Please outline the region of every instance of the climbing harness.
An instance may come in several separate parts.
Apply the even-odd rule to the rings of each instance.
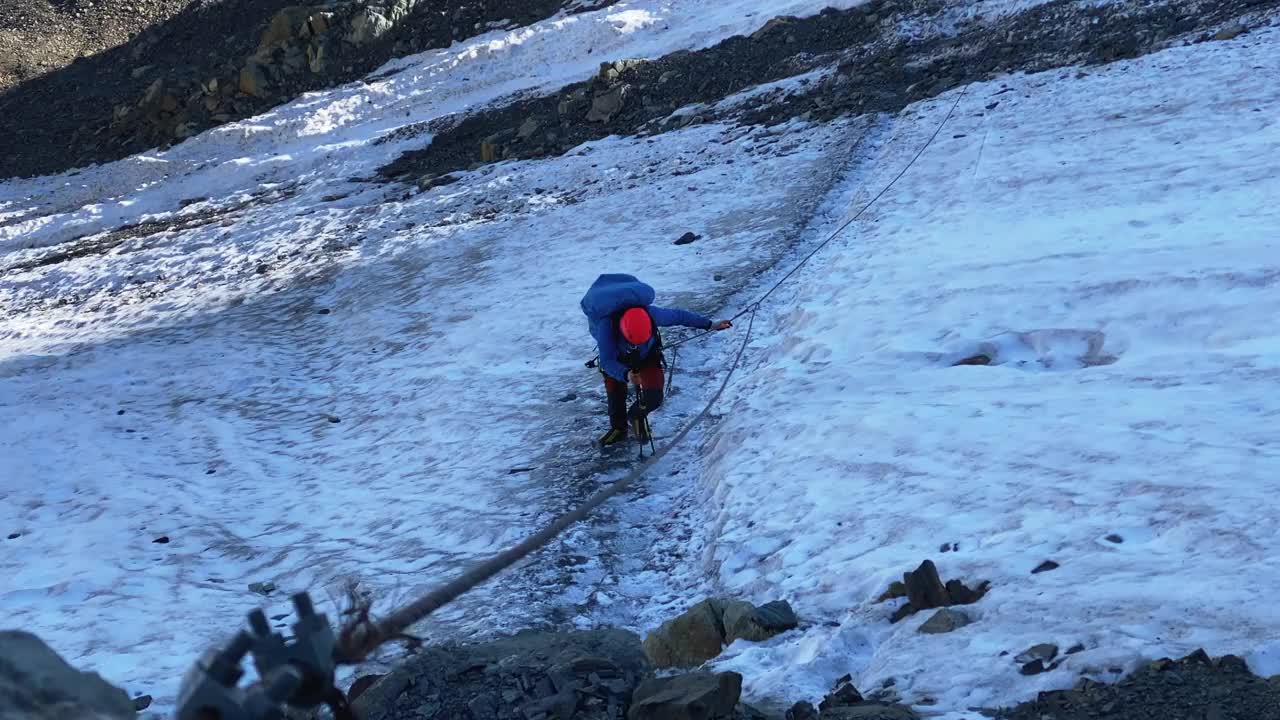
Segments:
[[[180,694],[178,720],[274,720],[285,717],[285,706],[311,708],[328,703],[337,720],[350,720],[354,717],[341,692],[333,688],[334,665],[360,663],[385,642],[404,637],[409,628],[443,606],[530,555],[635,482],[688,436],[710,413],[743,361],[761,304],[895,185],[934,142],[967,92],[963,88],[938,127],[904,167],[883,189],[833,232],[761,296],[731,318],[749,317],[744,336],[720,385],[698,413],[661,448],[657,448],[649,431],[652,454],[644,458],[636,468],[516,545],[474,565],[454,579],[375,622],[365,611],[346,624],[336,638],[325,616],[316,614],[305,592],[293,597],[298,618],[291,641],[272,633],[260,610],[249,614],[253,634],[240,631],[223,650],[208,652],[188,675]],[[251,653],[262,681],[246,691],[236,687],[243,674],[239,664]],[[665,346],[672,349],[712,333],[712,329]],[[595,367],[595,358],[586,365]]]

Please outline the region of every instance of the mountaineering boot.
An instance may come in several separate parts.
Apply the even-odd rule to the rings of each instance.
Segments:
[[[600,445],[606,447],[626,440],[627,436],[627,432],[625,428],[611,428],[607,433],[600,438]]]
[[[647,418],[643,416],[630,419],[631,431],[635,435],[639,442],[644,443],[649,441],[650,437],[648,430]]]

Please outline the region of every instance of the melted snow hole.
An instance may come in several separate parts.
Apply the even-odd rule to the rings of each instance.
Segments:
[[[998,365],[1030,370],[1071,370],[1111,364],[1118,360],[1120,352],[1107,346],[1105,333],[1095,330],[1065,329],[1040,329],[1028,331],[1003,333],[987,340],[971,343],[946,356],[951,365]]]

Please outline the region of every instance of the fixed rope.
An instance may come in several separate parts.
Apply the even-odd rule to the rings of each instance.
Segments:
[[[598,507],[626,489],[685,439],[692,430],[707,417],[715,403],[720,399],[741,362],[751,337],[758,310],[763,302],[881,198],[900,180],[930,146],[953,115],[965,93],[963,88],[936,130],[895,177],[869,201],[818,245],[761,296],[730,318],[735,321],[745,315],[749,316],[744,337],[721,384],[697,415],[692,419],[668,442],[623,477],[594,494],[575,509],[558,517],[547,526],[519,543],[476,565],[451,581],[375,622],[365,613],[343,628],[339,636],[335,658],[342,664],[354,664],[362,661],[381,645],[394,638],[404,637],[409,628],[440,608],[513,565],[549,543],[570,526],[586,518]],[[668,345],[668,350],[702,337],[714,331],[707,331]]]
[[[453,600],[544,546],[570,526],[583,519],[605,502],[623,491],[674,448],[707,416],[715,402],[721,397],[740,364],[752,334],[755,316],[752,311],[742,342],[722,383],[700,412],[677,433],[670,441],[622,478],[596,493],[575,509],[557,518],[549,525],[520,543],[480,563],[453,580],[376,622],[370,621],[344,629],[340,637],[336,656],[340,662],[350,664],[361,661],[386,640],[402,636],[410,627]]]
[[[839,226],[825,239],[815,247],[790,270],[762,295],[731,318],[731,323],[764,302],[813,258],[878,201],[895,185],[916,162],[936,139],[946,124],[950,120],[968,88],[962,88],[947,113],[932,134],[909,161],[892,180],[854,214]],[[708,330],[666,345],[668,349],[702,338],[716,331]]]

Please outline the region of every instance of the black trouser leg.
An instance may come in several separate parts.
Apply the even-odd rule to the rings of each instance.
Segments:
[[[628,385],[618,381],[607,375],[603,375],[606,390],[608,411],[611,428],[622,430],[626,429],[627,417]]]
[[[659,366],[645,368],[640,371],[640,396],[637,402],[633,403],[628,415],[632,419],[639,419],[644,417],[661,406],[664,399],[664,385],[665,381],[663,369]]]

